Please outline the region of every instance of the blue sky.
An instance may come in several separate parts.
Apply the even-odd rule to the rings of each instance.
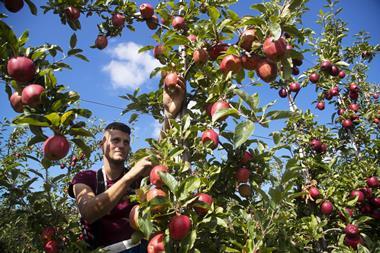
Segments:
[[[150,91],[158,88],[158,78],[149,79],[149,73],[158,63],[152,56],[151,52],[142,55],[137,54],[136,50],[143,45],[155,45],[151,37],[153,31],[147,29],[145,23],[135,23],[136,33],[126,30],[121,37],[111,39],[107,48],[102,51],[90,48],[98,33],[96,25],[99,20],[95,17],[85,18],[83,13],[80,18],[82,29],[77,32],[78,42],[78,47],[84,50],[84,54],[89,58],[90,62],[88,63],[75,58],[66,62],[72,66],[73,70],[66,70],[57,74],[58,82],[64,84],[80,94],[83,100],[89,100],[124,108],[127,100],[120,99],[118,96],[130,93],[137,87],[141,87],[142,91]],[[73,31],[67,26],[63,26],[60,22],[59,17],[50,13],[44,15],[39,9],[39,16],[32,16],[26,6],[17,14],[6,12],[10,15],[5,21],[12,26],[18,36],[25,30],[29,30],[30,38],[28,45],[33,46],[45,43],[58,44],[63,47],[66,52],[69,48],[69,40]],[[376,0],[345,0],[338,5],[344,8],[341,17],[347,22],[350,29],[350,36],[345,40],[344,45],[349,45],[353,34],[363,30],[369,31],[372,37],[371,44],[380,43],[380,30],[378,26],[380,22],[380,2]],[[148,116],[143,116],[136,126],[135,136],[133,146],[134,150],[146,146],[144,139],[150,137],[154,137],[159,127],[158,123]],[[312,85],[301,91],[297,98],[299,107],[303,109],[310,109],[317,114],[319,123],[329,122],[333,107],[328,105],[325,111],[321,112],[314,109],[314,104],[310,103],[317,98]],[[90,109],[96,117],[109,122],[116,120],[127,121],[128,117],[120,115],[122,109],[116,109],[82,101],[81,107]],[[269,90],[265,84],[263,87],[256,88],[250,87],[245,90],[249,93],[259,92],[262,105],[275,99],[278,101],[275,108],[287,108],[287,100],[279,98],[276,90]],[[325,1],[315,0],[308,4],[310,11],[304,15],[304,25],[313,28],[317,33],[322,30],[316,26],[317,13]],[[1,118],[6,117],[11,119],[17,115],[10,106],[5,91],[0,91],[0,98]],[[232,8],[241,15],[255,14],[248,6],[258,1],[241,1]],[[369,81],[379,84],[378,70],[380,69],[380,60],[376,59],[370,64]],[[266,137],[273,130],[279,130],[280,124],[272,124],[269,130],[256,128],[255,134]],[[314,64],[315,60],[311,58],[305,60],[301,70]],[[34,1],[36,5],[41,5],[41,1]],[[137,1],[138,5],[144,1]],[[158,1],[151,1],[153,5]]]

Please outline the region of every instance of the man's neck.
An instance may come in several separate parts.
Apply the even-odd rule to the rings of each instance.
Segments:
[[[113,180],[114,180],[121,176],[121,175],[124,171],[124,163],[111,163],[113,162],[106,160],[108,159],[104,159],[103,168],[108,179]]]

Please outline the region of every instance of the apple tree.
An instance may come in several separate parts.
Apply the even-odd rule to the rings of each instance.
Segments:
[[[351,46],[343,46],[349,31],[347,25],[339,16],[338,1],[328,0],[317,21],[323,32],[319,34],[302,24],[302,18],[308,13],[307,0],[278,0],[252,4],[252,15],[241,16],[230,8],[236,0],[163,1],[154,6],[149,3],[138,4],[132,1],[66,1],[49,0],[42,8],[45,13],[51,11],[74,31],[80,32],[82,16],[98,15],[100,19],[93,48],[105,49],[108,38],[120,35],[128,29],[133,32],[135,22],[145,22],[157,44],[144,46],[140,51],[152,50],[154,56],[162,65],[153,71],[152,76],[160,75],[160,81],[155,91],[141,94],[139,90],[120,96],[126,100],[124,113],[128,113],[130,123],[135,123],[143,112],[164,123],[160,139],[148,139],[149,147],[135,152],[131,162],[146,155],[150,156],[155,164],[149,176],[142,181],[140,189],[131,198],[139,203],[130,214],[131,225],[136,229],[133,239],[149,239],[148,252],[275,252],[279,251],[336,252],[376,252],[379,248],[380,191],[378,177],[380,172],[379,143],[380,106],[378,100],[380,89],[369,81],[366,74],[368,66],[380,49],[380,45],[370,45],[368,33],[358,32]],[[28,126],[32,136],[28,141],[28,148],[44,141],[44,152],[34,159],[47,170],[68,154],[70,141],[89,158],[93,149],[82,139],[95,137],[83,118],[90,118],[91,112],[78,106],[79,94],[69,90],[54,77],[54,72],[70,68],[63,59],[56,61],[55,56],[63,51],[59,45],[47,45],[26,48],[27,32],[18,38],[4,21],[0,21],[2,37],[0,72],[13,108],[19,114],[12,123]],[[301,93],[307,86],[315,87],[315,106],[319,111],[329,107],[335,110],[330,124],[320,124],[311,110],[304,110],[296,104]],[[264,85],[276,91],[281,99],[287,99],[290,106],[279,110],[273,109],[274,102],[262,104],[258,93],[249,93],[250,88]],[[283,128],[272,132],[270,142],[256,137],[253,130],[260,127],[269,128],[274,120],[283,123]],[[76,33],[70,38],[70,48],[66,55],[86,61],[83,50],[76,47]],[[23,173],[22,185],[28,186],[30,173]],[[12,161],[12,169],[16,174],[22,170]],[[63,244],[56,248],[70,252],[70,247]],[[27,0],[33,14],[37,11],[33,3]],[[305,60],[313,62],[309,68],[302,66]],[[11,11],[20,7],[8,7],[9,2],[5,0],[5,6]],[[52,211],[57,202],[50,201],[49,206]],[[182,93],[186,94],[184,101],[178,99]],[[8,193],[17,194],[12,189],[6,188]],[[65,148],[57,151],[57,143]],[[63,185],[56,184],[57,189],[63,190]],[[41,211],[37,205],[33,211]]]

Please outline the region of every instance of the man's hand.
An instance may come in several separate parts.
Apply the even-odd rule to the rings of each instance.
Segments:
[[[185,99],[186,89],[185,80],[181,77],[179,77],[178,80],[176,87],[168,89],[164,84],[163,99],[164,112],[166,117],[172,119],[176,117],[181,110],[183,105],[184,97]]]
[[[150,161],[148,156],[142,158],[138,161],[136,163],[124,176],[132,180],[136,180],[139,176],[143,176],[146,175],[147,172],[148,174],[152,166],[152,162]]]

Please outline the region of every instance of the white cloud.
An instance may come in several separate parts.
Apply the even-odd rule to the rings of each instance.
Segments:
[[[138,53],[138,50],[144,46],[131,42],[127,42],[125,43],[119,43],[116,47],[110,48],[107,52],[111,55],[112,59],[107,65],[102,68],[103,71],[109,74],[112,84],[113,88],[126,88],[135,89],[140,86],[148,80],[151,72],[155,68],[161,65],[148,51],[142,53]]]
[[[157,137],[159,137],[162,126],[162,124],[157,120],[155,120],[153,124],[153,127],[154,129],[152,133],[152,138],[157,139],[159,138]]]

